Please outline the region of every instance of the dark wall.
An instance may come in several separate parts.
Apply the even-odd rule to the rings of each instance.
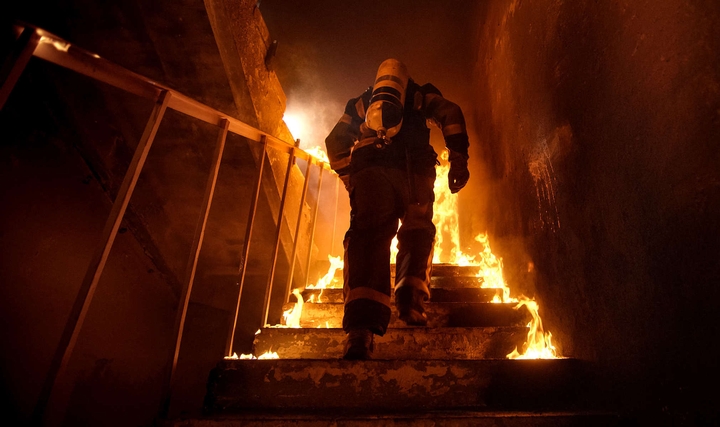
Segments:
[[[28,422],[73,303],[111,207],[151,111],[153,103],[33,57],[0,114],[0,320],[0,340],[4,349],[0,358],[0,389],[6,398],[0,405],[12,425]],[[219,128],[168,109],[155,139],[73,353],[58,403],[67,425],[151,425],[160,407],[161,387],[173,344],[173,329],[182,284],[186,281],[187,267]],[[13,5],[0,19],[0,55],[3,59],[14,38],[9,19],[18,19],[48,29],[77,46],[177,90],[216,109],[257,126],[258,122],[250,97],[234,97],[234,90],[245,84],[243,69],[228,74],[203,0],[146,2],[134,1],[93,2],[72,0]],[[237,301],[239,265],[257,163],[245,139],[232,134],[227,143],[187,321],[171,415],[200,414],[208,372],[224,354],[229,322]],[[266,199],[261,201],[253,245],[250,276],[235,350],[248,353],[260,321],[260,307],[269,266],[268,257],[273,248],[274,217]],[[278,86],[266,85],[266,97],[285,98]],[[247,37],[246,49],[263,50],[261,41]],[[236,20],[235,25],[255,26],[254,16]]]
[[[72,305],[97,244],[106,218],[110,212],[111,201],[97,176],[78,151],[76,129],[68,128],[62,101],[57,97],[42,65],[36,62],[29,66],[0,115],[3,137],[0,147],[0,269],[2,280],[0,295],[0,341],[3,347],[0,363],[4,413],[12,425],[25,425],[33,410]],[[119,425],[148,423],[157,413],[162,375],[169,353],[177,295],[124,221],[108,262],[67,370],[66,381],[61,382],[59,405],[69,405],[67,423],[77,425]],[[101,126],[111,132],[113,126]]]
[[[523,286],[535,289],[545,324],[552,331],[564,354],[598,361],[613,380],[611,394],[630,409],[665,415],[664,421],[695,423],[717,413],[718,391],[709,378],[717,375],[718,327],[716,312],[720,266],[720,3],[709,1],[537,1],[488,1],[479,13],[474,88],[479,112],[475,118],[483,157],[473,167],[487,184],[476,192],[487,200],[485,216],[511,276],[524,279]]]

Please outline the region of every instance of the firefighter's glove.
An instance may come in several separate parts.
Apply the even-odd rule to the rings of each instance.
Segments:
[[[470,175],[467,165],[468,155],[450,151],[449,155],[450,167],[448,175],[448,187],[453,194],[461,190],[468,182]]]

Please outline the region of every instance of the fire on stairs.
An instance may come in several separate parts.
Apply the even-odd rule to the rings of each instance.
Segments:
[[[548,333],[543,332],[536,302],[525,297],[513,298],[502,276],[502,261],[493,255],[486,234],[476,238],[484,249],[475,257],[459,251],[455,199],[436,187],[438,239],[431,286],[431,298],[427,305],[428,327],[409,327],[399,320],[394,308],[388,332],[382,337],[376,337],[373,359],[366,361],[347,361],[340,359],[345,335],[342,329],[342,259],[331,257],[329,273],[315,285],[293,291],[293,300],[285,314],[285,325],[266,326],[255,335],[253,355],[225,359],[211,372],[205,403],[206,419],[177,421],[175,426],[441,426],[612,426],[619,422],[613,414],[587,410],[593,407],[591,367],[588,363],[570,358],[557,358]],[[449,240],[453,250],[443,252]],[[536,360],[514,360],[524,356]]]
[[[569,358],[538,360],[512,360],[505,357],[526,339],[530,314],[526,309],[515,309],[515,303],[491,303],[496,290],[467,286],[469,267],[438,265],[433,276],[432,297],[427,305],[431,322],[427,327],[408,327],[398,320],[395,311],[387,335],[377,338],[373,360],[359,362],[340,360],[344,335],[340,327],[342,308],[341,289],[325,289],[322,302],[305,302],[299,328],[265,328],[255,337],[254,354],[262,354],[271,350],[280,356],[275,360],[223,360],[211,374],[205,405],[207,419],[178,421],[177,426],[279,426],[283,425],[306,426],[372,426],[446,425],[461,426],[606,426],[617,422],[614,415],[587,411],[592,400],[590,366],[585,362]],[[312,300],[321,290],[309,289],[301,294],[302,300]]]

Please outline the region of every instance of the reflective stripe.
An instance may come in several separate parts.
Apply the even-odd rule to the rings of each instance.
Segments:
[[[430,295],[430,291],[427,283],[421,279],[413,276],[406,276],[396,283],[395,292],[397,292],[399,288],[406,286],[410,286],[411,287],[421,291],[426,294],[429,299]]]
[[[378,82],[389,80],[394,82],[398,84],[402,87],[404,88],[405,86],[405,82],[398,77],[397,76],[388,74],[389,75],[384,75],[379,77],[375,80],[375,84],[376,86]]]
[[[390,308],[390,296],[368,287],[357,287],[359,288],[352,289],[348,292],[345,293],[344,298],[345,299],[344,303],[347,304],[352,301],[359,299],[367,299],[375,301],[384,305]]]
[[[339,119],[338,123],[340,123],[351,124],[352,118],[350,115],[346,114],[345,114]]]
[[[330,165],[333,170],[339,170],[350,165],[351,161],[351,156],[348,156],[333,162],[331,160]]]
[[[385,93],[380,93],[373,95],[371,102],[386,101],[391,104],[402,110],[403,106],[401,100],[397,97],[391,94]]]
[[[446,136],[464,133],[465,131],[464,126],[460,124],[448,124],[443,127],[442,130],[443,135]]]
[[[359,117],[362,119],[366,118],[365,117],[365,109],[364,104],[362,98],[361,98],[355,103],[355,107]]]
[[[383,95],[386,96],[390,96],[397,99],[399,102],[403,95],[399,90],[388,86],[383,86],[373,91],[372,96],[370,102],[371,104],[377,100],[379,96]]]

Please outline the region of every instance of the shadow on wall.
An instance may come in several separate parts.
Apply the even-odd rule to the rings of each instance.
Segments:
[[[487,219],[501,256],[515,264],[507,270],[520,272],[525,261],[510,261],[524,253],[537,270],[537,292],[546,325],[564,346],[564,354],[595,360],[612,374],[614,391],[631,409],[664,416],[680,423],[715,414],[718,392],[705,373],[718,371],[713,357],[697,357],[718,352],[718,329],[714,314],[720,278],[720,224],[720,150],[716,149],[720,134],[720,6],[716,3],[690,4],[683,1],[618,3],[608,7],[589,1],[564,2],[552,0],[529,2],[508,0],[489,3],[479,17],[474,91],[478,101],[477,129],[482,143],[481,164],[476,168],[487,184]]]

